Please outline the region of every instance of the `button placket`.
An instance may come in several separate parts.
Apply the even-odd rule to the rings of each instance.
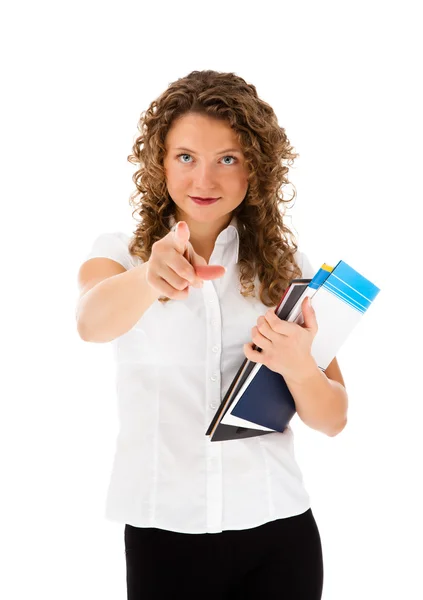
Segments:
[[[204,297],[206,308],[208,328],[208,339],[207,358],[207,373],[210,385],[206,386],[208,408],[206,410],[206,426],[208,427],[211,418],[220,404],[221,386],[220,382],[221,378],[221,351],[222,341],[220,305],[220,281],[214,281],[206,282],[203,289],[205,293]],[[223,502],[222,459],[222,449],[220,444],[213,444],[208,441],[206,445],[206,462],[207,482],[206,486],[207,506],[207,525],[208,531],[219,531],[222,523]],[[220,247],[217,254],[213,254],[213,264],[222,264]]]
[[[208,408],[207,415],[210,415],[210,411],[215,412],[220,403],[220,362],[221,340],[221,331],[218,325],[220,322],[220,306],[217,292],[211,281],[205,291],[206,295],[205,299],[207,304],[214,304],[206,309],[209,325],[209,334],[208,339],[211,347],[207,354],[209,358],[207,368],[210,385],[207,389],[207,396]],[[213,354],[209,354],[210,350]],[[208,416],[207,419],[211,418]]]

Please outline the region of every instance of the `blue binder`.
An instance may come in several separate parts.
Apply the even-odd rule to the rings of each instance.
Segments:
[[[276,314],[282,319],[302,324],[303,320],[301,306],[305,296],[310,296],[318,324],[318,331],[313,341],[311,352],[320,369],[324,371],[336,355],[337,351],[372,303],[380,291],[378,287],[342,260],[334,268],[324,263],[312,279],[296,279],[292,281],[275,310]],[[245,359],[231,384],[206,433],[212,442],[249,437],[277,432],[283,432],[296,412],[294,399],[282,375],[269,369],[264,365]]]

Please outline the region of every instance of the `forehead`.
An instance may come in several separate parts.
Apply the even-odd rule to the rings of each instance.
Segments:
[[[241,152],[241,147],[236,132],[224,121],[201,115],[194,115],[190,114],[182,117],[173,122],[166,137],[165,143],[167,147],[180,146],[185,146],[197,150],[209,150],[229,148],[238,148]]]

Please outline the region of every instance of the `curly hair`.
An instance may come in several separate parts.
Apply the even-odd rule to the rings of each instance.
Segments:
[[[301,270],[293,257],[298,247],[294,235],[283,221],[284,205],[296,196],[295,187],[293,197],[287,200],[283,198],[282,188],[289,183],[287,173],[294,160],[300,154],[294,153],[284,129],[278,125],[277,118],[272,108],[257,96],[256,87],[235,74],[204,70],[194,71],[170,84],[166,90],[141,114],[137,127],[140,134],[133,143],[132,152],[127,158],[129,162],[140,166],[132,178],[137,190],[131,194],[129,202],[141,219],[128,246],[130,253],[146,262],[150,257],[153,243],[163,238],[170,231],[169,218],[175,215],[175,205],[167,190],[163,160],[166,153],[165,144],[166,136],[174,120],[187,114],[198,114],[225,121],[234,131],[240,143],[248,170],[248,190],[243,201],[232,213],[236,215],[239,231],[239,263],[241,292],[244,297],[255,295],[255,278],[260,282],[260,301],[267,306],[276,306],[292,279],[302,276]],[[159,302],[166,302],[171,299],[162,295]]]

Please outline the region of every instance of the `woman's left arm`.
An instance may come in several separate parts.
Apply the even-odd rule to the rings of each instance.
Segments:
[[[335,368],[339,371],[335,357],[324,373],[320,370],[313,358],[310,359],[314,364],[310,363],[310,367],[304,379],[297,381],[284,379],[294,399],[298,415],[305,424],[312,428],[322,432],[329,436],[334,437],[343,430],[347,422],[348,396],[344,385],[338,381],[330,378],[327,374],[330,368]]]
[[[258,319],[257,324],[252,330],[252,340],[262,351],[254,350],[251,343],[243,345],[245,356],[252,361],[262,363],[272,370],[282,375],[293,397],[298,415],[306,425],[333,437],[342,431],[347,421],[348,398],[343,379],[335,357],[324,372],[320,370],[311,353],[311,346],[318,329],[315,312],[305,298],[301,307],[305,323],[301,326],[296,323],[281,320],[272,309]]]

